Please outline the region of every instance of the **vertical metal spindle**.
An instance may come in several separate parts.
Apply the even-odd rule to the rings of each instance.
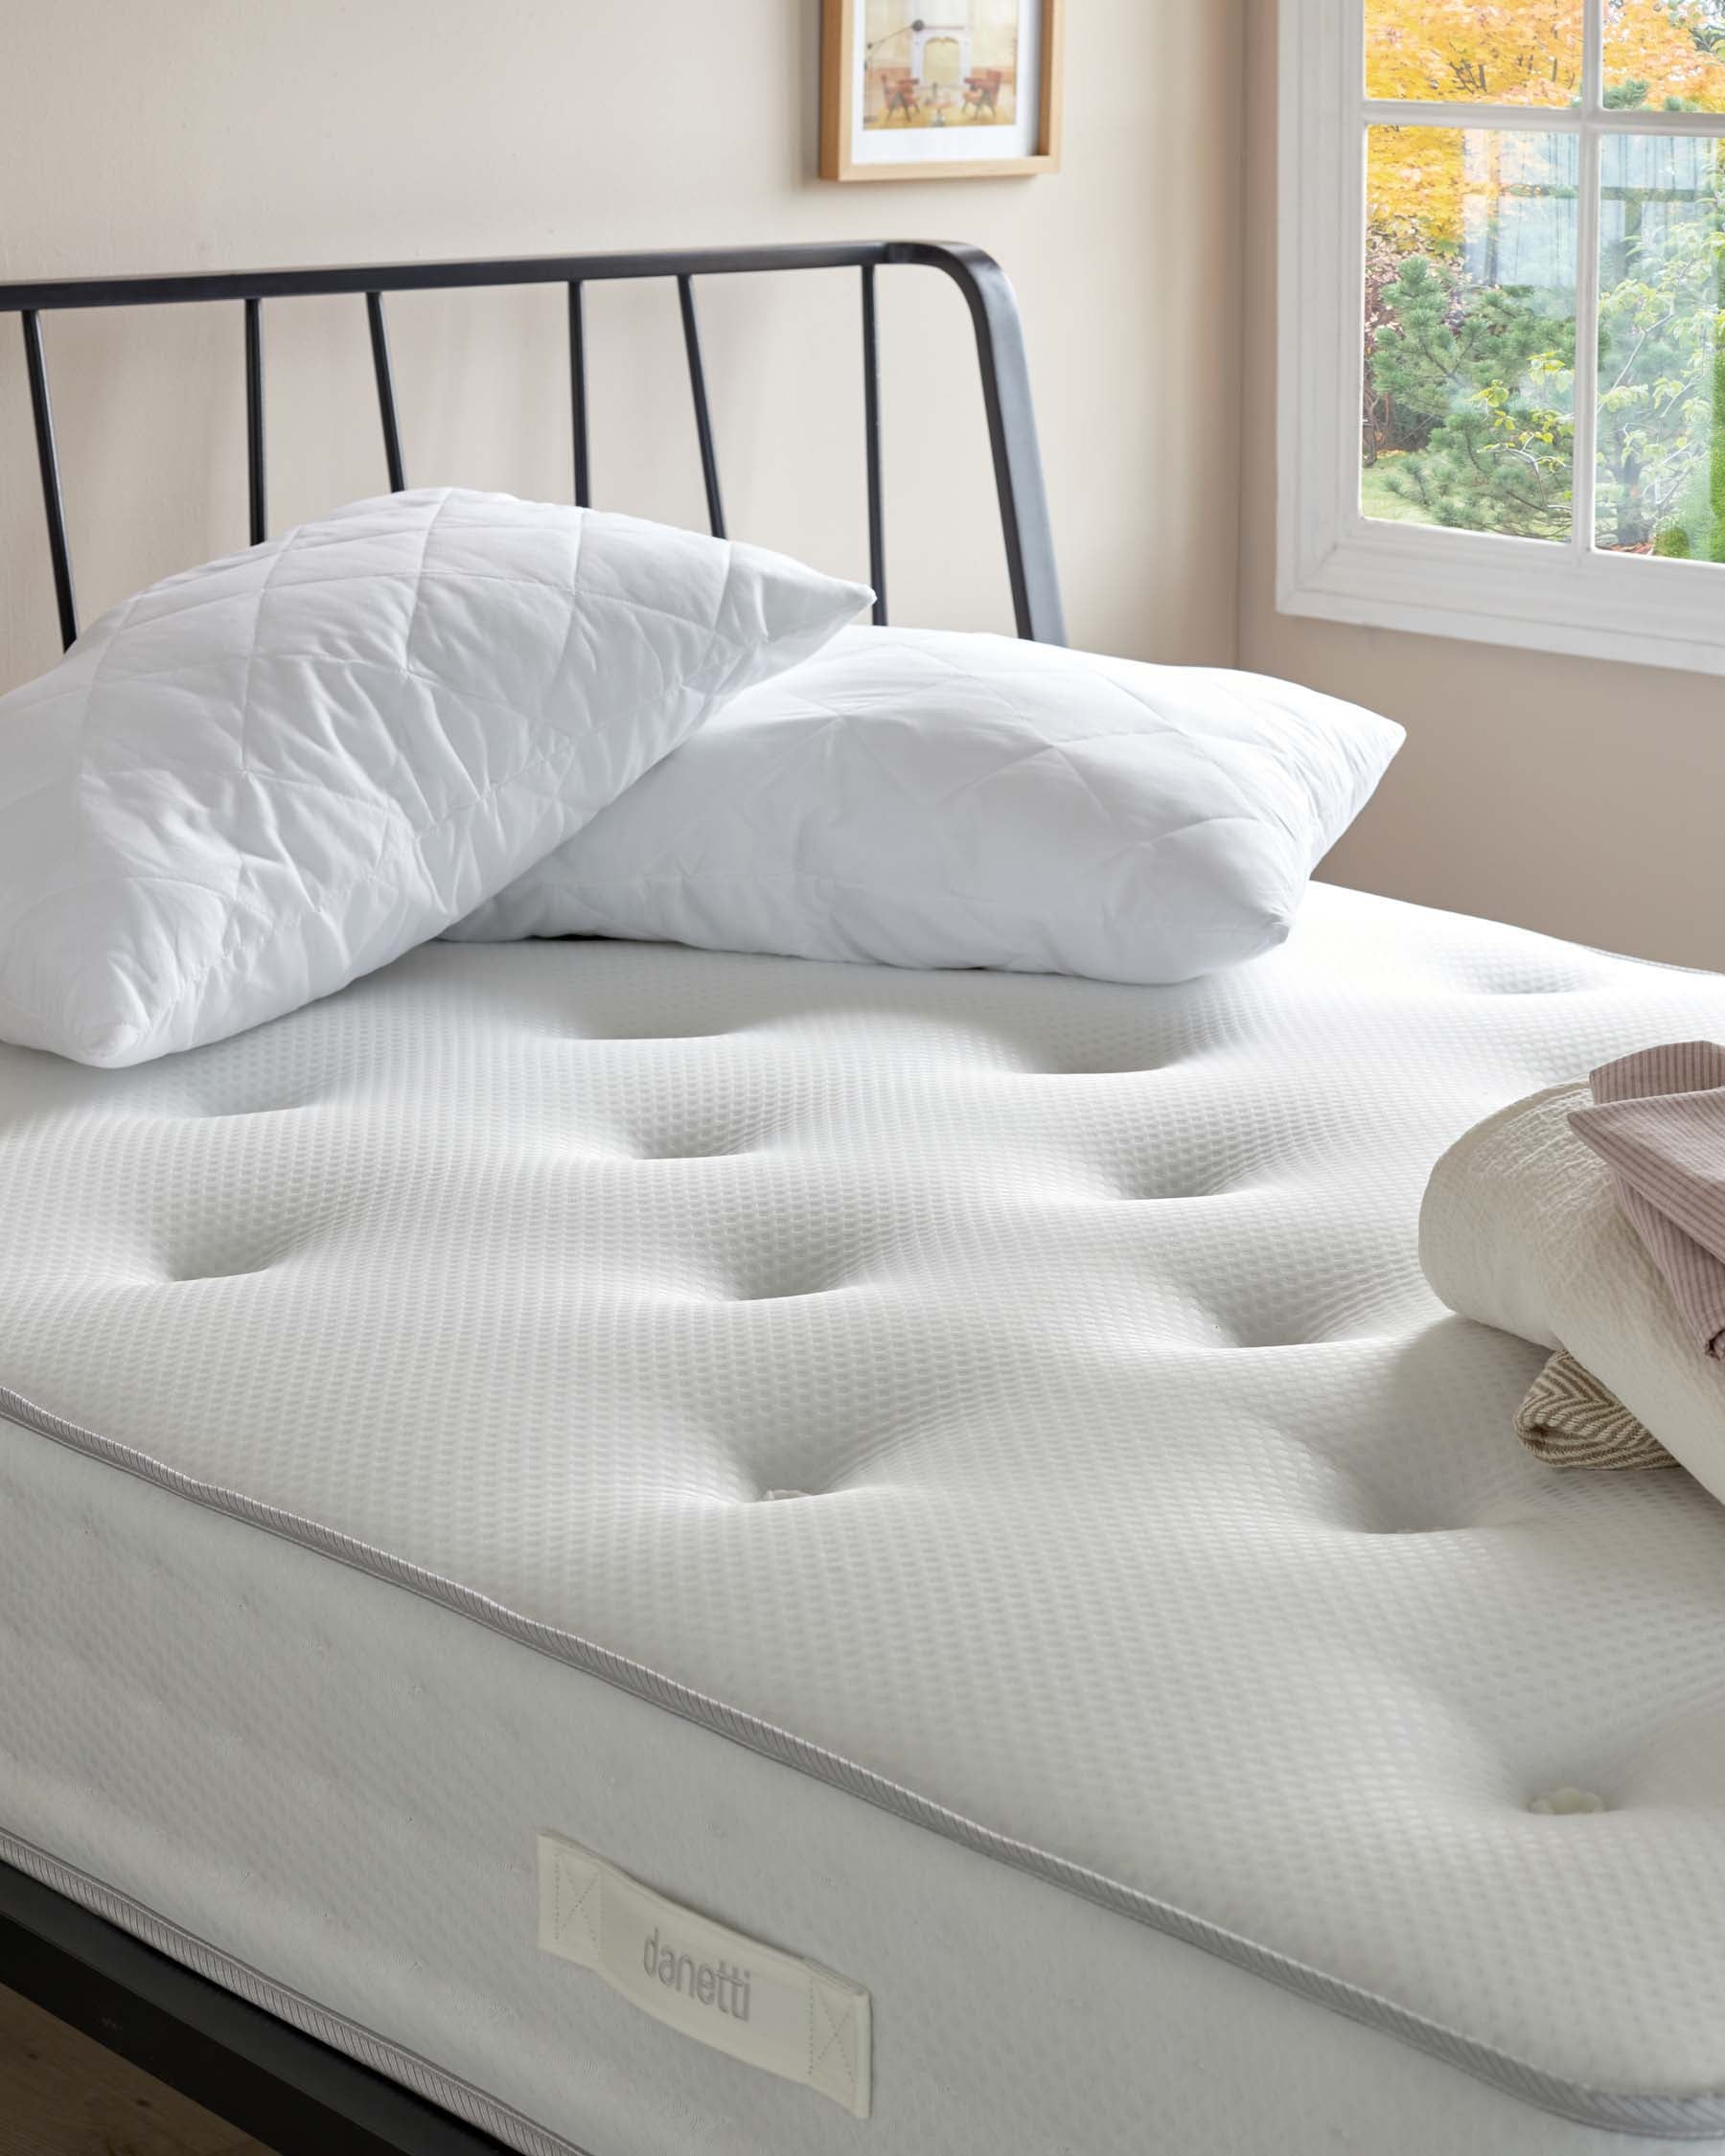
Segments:
[[[20,315],[58,620],[64,648],[76,641],[78,628],[72,568],[66,535],[51,405],[38,315],[35,310],[24,310]]]
[[[373,290],[366,293],[368,318],[389,488],[392,493],[405,491],[405,480],[381,292]]]
[[[870,579],[875,594],[871,617],[876,625],[886,626],[887,622],[883,492],[879,365],[874,264],[864,264],[861,272],[864,417]]]
[[[706,498],[710,531],[715,538],[724,538],[725,531],[712,427],[691,277],[685,272],[678,276],[679,302]]]
[[[579,280],[568,284],[568,331],[573,457],[574,497],[577,507],[588,508],[591,496],[586,390],[584,287]]]
[[[256,547],[267,538],[267,515],[262,320],[262,301],[250,296],[243,301],[246,412],[249,543]]]

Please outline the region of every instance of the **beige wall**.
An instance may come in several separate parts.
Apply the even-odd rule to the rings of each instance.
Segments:
[[[1066,171],[1051,179],[838,187],[814,180],[818,0],[0,0],[0,277],[897,233],[974,238],[1004,261],[1024,298],[1073,640],[1142,655],[1248,664],[1379,706],[1410,726],[1410,745],[1327,872],[1357,884],[1687,962],[1725,962],[1725,850],[1713,836],[1725,789],[1725,684],[1691,677],[1278,618],[1274,609],[1274,0],[1073,0],[1070,11]],[[243,540],[238,310],[59,318],[49,326],[84,617],[143,581]],[[732,526],[847,571],[864,563],[853,280],[840,276],[714,286],[703,307]],[[892,591],[900,619],[1006,627],[1004,582],[965,318],[945,281],[906,271],[885,281]],[[393,310],[411,476],[566,494],[568,447],[558,294],[535,291],[402,298]],[[360,307],[313,301],[269,310],[275,525],[382,485]],[[702,511],[672,294],[621,287],[593,295],[600,500],[696,523]],[[17,339],[0,324],[0,686],[39,670],[56,650]],[[1251,105],[1242,195],[1241,90]]]
[[[1275,611],[1275,0],[1249,0],[1246,357],[1240,662],[1386,710],[1409,727],[1409,742],[1372,805],[1333,855],[1324,872],[1334,880],[1470,913],[1508,919],[1586,942],[1685,963],[1725,967],[1725,680],[1284,617]]]
[[[1070,10],[1066,170],[1047,179],[837,186],[815,181],[817,0],[0,0],[0,278],[875,235],[970,238],[1000,255],[1023,297],[1073,638],[1124,652],[1227,661],[1235,634],[1239,0],[1078,0]],[[48,327],[84,619],[144,580],[244,542],[238,308],[58,318]],[[732,528],[840,569],[865,565],[853,276],[714,285],[702,302]],[[944,279],[906,270],[885,280],[890,570],[901,619],[1010,626],[963,306]],[[559,292],[416,296],[392,303],[410,476],[567,497],[568,438]],[[361,304],[282,302],[267,310],[274,526],[382,486]],[[701,501],[673,293],[619,287],[594,293],[596,490],[601,502],[698,523]],[[16,334],[0,323],[0,686],[38,671],[56,652]]]

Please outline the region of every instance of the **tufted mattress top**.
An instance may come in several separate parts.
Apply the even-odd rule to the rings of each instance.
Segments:
[[[1509,1419],[1540,1351],[1442,1313],[1417,1273],[1414,1216],[1430,1163],[1465,1126],[1509,1098],[1660,1038],[1725,1032],[1725,980],[1622,962],[1510,929],[1317,886],[1286,949],[1208,981],[1159,990],[985,975],[934,975],[601,943],[426,948],[339,996],[233,1041],[122,1072],[0,1049],[0,1444],[59,1443],[370,1571],[928,1828],[1245,1965],[1579,2122],[1679,2138],[1725,2131],[1725,1514],[1683,1476],[1565,1477],[1520,1451]],[[1532,1806],[1562,1788],[1587,1791],[1603,1808],[1552,1816]]]

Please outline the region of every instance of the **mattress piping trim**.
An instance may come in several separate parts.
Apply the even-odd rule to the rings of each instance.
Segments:
[[[310,2000],[101,1881],[0,1827],[0,1859],[201,1976],[331,2048],[334,2049],[527,2156],[585,2156],[574,2144],[543,2128],[470,2083],[358,2022]]]
[[[1094,1870],[971,1819],[851,1760],[581,1637],[516,1612],[485,1595],[339,1530],[184,1473],[138,1450],[70,1422],[0,1384],[0,1418],[156,1486],[400,1587],[730,1740],[970,1848],[1233,1963],[1352,2020],[1396,2037],[1540,2110],[1604,2131],[1698,2142],[1725,2138],[1725,2089],[1685,2095],[1590,2087],[1513,2055]],[[545,2140],[545,2156],[569,2156],[569,2144]],[[268,1983],[235,1963],[251,1982]]]

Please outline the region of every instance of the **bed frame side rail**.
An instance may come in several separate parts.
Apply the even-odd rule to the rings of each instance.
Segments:
[[[502,2143],[188,1967],[5,1862],[0,1862],[0,1983],[284,2156],[510,2156]]]

